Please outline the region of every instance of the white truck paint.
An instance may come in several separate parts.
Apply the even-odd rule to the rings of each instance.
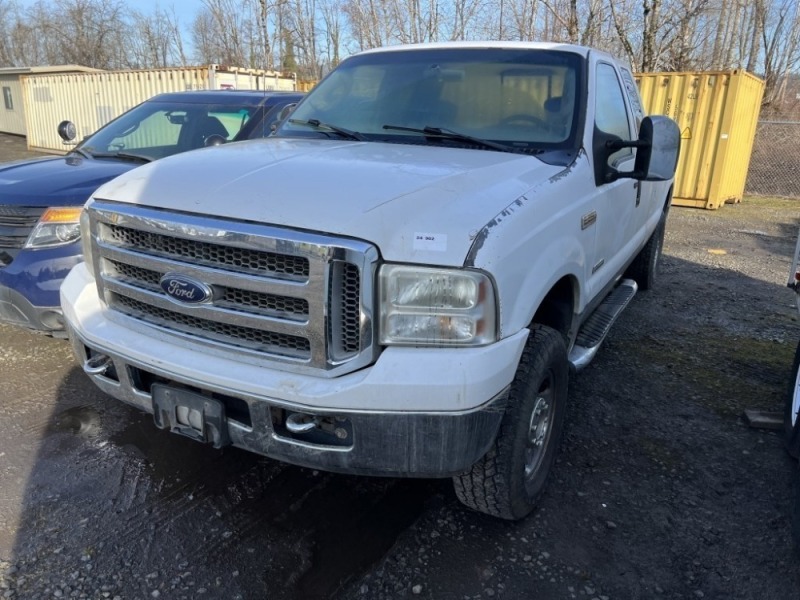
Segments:
[[[569,364],[579,369],[590,361],[611,325],[637,289],[654,284],[679,144],[677,126],[665,117],[645,118],[635,90],[623,84],[627,68],[606,54],[577,46],[491,42],[406,46],[366,52],[348,59],[313,90],[272,138],[198,151],[143,166],[101,187],[87,205],[83,219],[87,264],[75,267],[62,288],[62,304],[76,355],[98,387],[154,415],[157,425],[218,446],[229,443],[292,463],[343,472],[396,476],[453,477],[458,497],[468,506],[502,518],[521,518],[533,508],[553,462],[565,411]]]
[[[788,387],[784,404],[784,432],[786,448],[789,455],[796,459],[800,459],[800,397],[800,341],[798,341],[788,383]],[[795,292],[795,297],[798,313],[800,313],[800,231],[799,231],[788,279],[787,286]],[[800,494],[795,493],[792,515],[792,533],[796,547],[800,548]]]

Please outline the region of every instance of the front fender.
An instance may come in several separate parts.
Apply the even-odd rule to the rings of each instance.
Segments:
[[[595,243],[596,227],[582,227],[582,218],[593,210],[593,196],[587,186],[592,180],[591,166],[583,153],[575,162],[559,174],[536,186],[508,206],[482,229],[476,238],[465,265],[482,269],[492,274],[498,286],[501,337],[506,337],[528,326],[541,302],[556,283],[566,276],[575,282],[573,303],[576,311],[580,312],[587,304],[585,286],[581,284],[586,280]]]

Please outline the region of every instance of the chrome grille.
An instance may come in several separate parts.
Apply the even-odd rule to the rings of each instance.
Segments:
[[[109,305],[133,317],[165,328],[187,333],[202,330],[208,338],[240,346],[244,348],[301,358],[308,358],[310,345],[307,339],[244,327],[220,323],[205,319],[198,318],[157,307],[112,292]]]
[[[134,248],[140,251],[160,256],[179,259],[189,259],[196,264],[205,264],[220,268],[228,268],[237,271],[283,275],[307,280],[309,272],[309,261],[303,257],[291,256],[269,252],[255,251],[244,248],[218,245],[188,239],[184,239],[111,225],[108,229],[107,240],[120,246]]]
[[[361,242],[243,222],[227,221],[101,201],[95,201],[90,208],[92,254],[98,290],[110,309],[110,317],[164,336],[180,336],[216,351],[227,350],[248,361],[267,364],[289,370],[309,370],[331,376],[361,368],[374,360],[375,353],[372,317],[373,281],[378,255],[374,246]],[[195,306],[170,297],[160,286],[163,276],[177,274],[202,283],[211,291],[210,298]]]
[[[336,265],[332,272],[332,281],[329,287],[330,293],[329,303],[333,309],[330,323],[331,329],[341,332],[338,338],[339,345],[338,352],[344,355],[357,351],[359,342],[359,314],[357,308],[360,295],[360,280],[358,270],[353,265],[346,263]]]
[[[215,297],[214,304],[221,307],[248,312],[262,312],[271,316],[283,315],[296,320],[305,320],[308,316],[308,302],[303,299],[285,297],[228,287],[217,286],[215,290]],[[152,291],[156,293],[162,293],[160,283],[163,273],[115,261],[109,260],[108,263],[121,281],[129,285]]]

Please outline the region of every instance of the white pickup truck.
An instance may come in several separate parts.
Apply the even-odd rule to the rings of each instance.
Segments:
[[[81,220],[86,262],[72,270],[60,291],[73,348],[84,369],[104,392],[154,415],[156,425],[217,446],[232,445],[294,464],[338,472],[388,476],[453,477],[458,498],[469,507],[501,518],[518,519],[531,512],[554,462],[565,413],[569,373],[588,364],[612,324],[638,288],[650,288],[656,276],[679,147],[679,128],[667,117],[645,117],[630,69],[602,51],[562,44],[467,42],[393,47],[360,53],[342,62],[298,106],[269,139],[200,150],[143,166],[99,188],[87,204]]]
[[[796,459],[800,458],[800,341],[798,341],[788,385],[784,408],[784,431],[786,448],[790,456]],[[798,313],[800,313],[800,232],[799,232],[787,283],[788,287],[794,290]],[[800,550],[800,484],[795,482],[794,502],[792,516],[792,533],[796,547]],[[800,482],[800,474],[795,475],[795,481]]]

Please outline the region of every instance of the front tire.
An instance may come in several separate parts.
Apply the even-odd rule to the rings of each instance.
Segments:
[[[511,386],[507,405],[494,446],[469,471],[453,478],[456,495],[463,504],[477,511],[503,519],[514,520],[523,518],[532,511],[544,490],[547,478],[555,459],[566,409],[569,368],[564,338],[559,332],[546,326],[535,325],[532,329]]]
[[[800,458],[800,417],[797,412],[800,412],[800,344],[799,342],[796,350],[784,410],[784,427],[786,448],[789,454],[795,458]]]

